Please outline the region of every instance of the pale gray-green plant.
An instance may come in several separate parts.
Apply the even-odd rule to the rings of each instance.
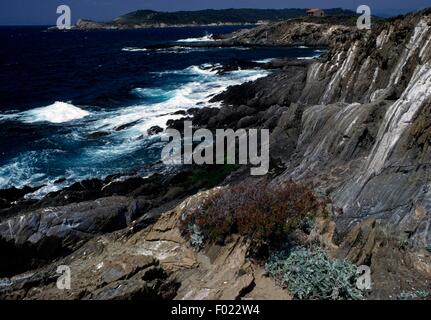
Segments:
[[[194,248],[199,250],[200,249],[204,246],[204,236],[199,227],[195,224],[190,224],[192,225],[189,225],[190,238],[190,242],[191,244]]]
[[[333,260],[329,259],[325,252],[319,248],[309,249],[298,247],[292,250],[277,252],[271,255],[265,266],[266,271],[272,276],[286,285],[289,291],[295,298],[302,299],[363,299],[363,292],[356,287],[357,274],[357,270],[356,266],[345,260]]]
[[[431,291],[421,290],[415,290],[417,291],[412,291],[408,292],[404,291],[399,295],[399,298],[403,300],[421,300],[431,298]]]

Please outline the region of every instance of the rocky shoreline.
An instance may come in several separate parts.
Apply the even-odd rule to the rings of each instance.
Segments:
[[[267,128],[271,131],[270,144],[271,167],[268,179],[275,188],[291,181],[305,185],[319,197],[330,199],[324,216],[317,216],[310,231],[297,230],[291,235],[300,246],[319,245],[333,258],[346,259],[356,265],[368,265],[371,269],[373,287],[364,297],[371,299],[398,299],[405,295],[428,291],[431,286],[431,238],[430,165],[429,115],[431,108],[431,14],[430,9],[380,24],[370,31],[360,31],[347,26],[286,22],[239,32],[220,40],[227,45],[311,45],[328,47],[328,54],[316,61],[274,61],[265,66],[276,70],[270,76],[229,89],[212,100],[223,102],[222,108],[191,109],[184,119],[169,122],[170,127],[181,128],[183,120],[191,119],[201,128]],[[290,299],[292,295],[266,274],[261,261],[250,254],[250,239],[235,232],[222,242],[210,242],[197,251],[181,230],[178,223],[213,195],[248,179],[248,168],[231,166],[210,166],[206,167],[185,167],[178,172],[141,178],[120,179],[116,176],[78,183],[37,201],[23,199],[31,189],[0,191],[0,250],[2,257],[0,276],[0,297],[8,299],[173,299]],[[72,271],[72,290],[61,291],[55,286],[57,265],[69,265]]]
[[[84,31],[105,30],[133,30],[140,29],[163,28],[175,28],[198,27],[211,27],[234,26],[255,26],[255,23],[222,23],[200,24],[193,23],[181,24],[150,23],[146,24],[126,25],[118,25],[111,23],[96,22],[90,20],[80,19],[76,24],[66,31]],[[64,31],[66,30],[60,30],[56,27],[50,27],[46,30],[51,31]]]

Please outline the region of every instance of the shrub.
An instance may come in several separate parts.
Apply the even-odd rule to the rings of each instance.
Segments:
[[[362,299],[362,293],[355,285],[357,280],[356,267],[347,261],[339,260],[330,260],[322,249],[309,250],[305,248],[299,247],[289,252],[283,251],[274,253],[267,262],[265,266],[266,271],[272,276],[288,287],[289,292],[296,298],[303,299]]]
[[[232,187],[220,190],[204,200],[200,206],[187,214],[182,224],[182,230],[190,236],[189,225],[197,225],[201,231],[206,241],[222,241],[229,235],[235,233],[246,237],[259,247],[261,245],[276,245],[283,242],[288,234],[302,223],[306,219],[325,212],[326,203],[318,200],[311,190],[293,182],[288,182],[278,186],[271,185],[266,181],[247,181]]]
[[[399,296],[400,299],[405,300],[423,300],[431,298],[431,293],[430,291],[420,290],[416,290],[418,291],[407,292],[403,291]]]
[[[186,183],[199,186],[201,188],[210,188],[222,182],[228,175],[234,171],[237,167],[236,165],[226,164],[222,164],[224,165],[219,165],[201,166],[193,170],[193,175],[187,178]]]

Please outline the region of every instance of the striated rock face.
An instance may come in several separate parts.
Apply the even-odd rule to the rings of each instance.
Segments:
[[[260,111],[243,119],[237,124],[252,127],[266,127],[272,130],[270,155],[284,163],[286,170],[279,180],[292,179],[309,182],[327,192],[342,211],[337,218],[338,231],[347,232],[356,224],[370,217],[381,219],[393,227],[390,231],[399,238],[406,236],[418,247],[431,246],[431,212],[429,188],[430,184],[430,143],[429,134],[431,99],[431,10],[427,9],[377,26],[371,31],[339,28],[327,40],[330,49],[324,58],[307,65],[296,62],[287,62],[283,70],[252,83],[230,88],[219,97],[227,104],[222,110],[241,105],[251,106]],[[308,29],[318,28],[317,34],[326,26],[315,27],[296,25],[286,22],[278,25],[279,30],[268,33],[274,41],[281,41],[283,32],[287,33],[284,44],[298,44],[290,36],[289,28],[298,28],[300,37]],[[254,39],[258,42],[265,26],[235,35],[232,41]],[[262,119],[272,113],[277,115],[275,124],[265,123]],[[412,227],[407,221],[411,221],[417,212],[423,212]]]
[[[285,70],[282,72],[278,72],[271,76],[259,79],[253,82],[249,82],[239,86],[232,87],[227,91],[216,96],[210,101],[222,101],[226,104],[234,105],[238,106],[245,105],[261,110],[266,109],[274,105],[279,105],[288,106],[291,102],[295,102],[299,99],[304,86],[307,75],[307,70],[309,63],[305,61],[289,61],[285,63]]]
[[[156,223],[141,230],[135,227],[139,221],[133,222],[129,228],[95,237],[67,256],[56,260],[43,267],[7,278],[0,278],[0,299],[58,299],[67,300],[86,299],[108,300],[165,299],[205,299],[291,299],[287,291],[281,287],[272,279],[267,277],[261,267],[248,258],[249,242],[240,237],[234,235],[222,246],[216,244],[210,245],[201,251],[196,251],[182,235],[178,227],[179,221],[218,188],[188,198],[174,209],[164,213]],[[431,285],[431,254],[425,250],[416,251],[407,247],[402,247],[387,234],[388,229],[385,223],[376,219],[370,219],[352,229],[339,244],[334,243],[336,237],[335,224],[326,218],[319,218],[309,236],[303,241],[314,244],[319,243],[335,257],[348,259],[354,263],[372,265],[373,289],[371,298],[396,298],[395,292],[426,289]],[[58,266],[69,266],[71,274],[71,288],[67,290],[58,289],[57,284],[61,273],[57,273]]]
[[[299,102],[310,106],[303,111],[301,122],[301,132],[298,137],[295,153],[288,161],[289,167],[285,174],[286,178],[321,180],[320,184],[327,187],[336,205],[343,209],[343,215],[338,218],[343,230],[356,221],[371,216],[385,219],[392,224],[399,225],[398,231],[404,228],[404,221],[418,209],[425,212],[417,226],[410,235],[418,246],[431,245],[431,234],[428,230],[431,221],[428,190],[430,181],[429,174],[429,141],[427,136],[431,97],[431,14],[426,11],[387,24],[375,32],[364,33],[349,47],[340,46],[329,53],[326,61],[314,63],[309,69],[306,83]]]
[[[352,229],[341,244],[336,255],[342,258],[348,259],[358,265],[367,265],[371,266],[373,284],[370,298],[379,299],[399,299],[396,293],[407,292],[414,292],[420,290],[428,291],[431,285],[431,253],[425,249],[412,248],[410,244],[404,244],[390,236],[390,225],[386,224],[384,220],[370,218]]]
[[[346,43],[334,42],[326,60],[320,63],[316,63],[309,69],[306,87],[302,94],[300,101],[309,104],[326,104],[334,102],[368,102],[383,98],[394,100],[401,97],[407,88],[415,86],[415,82],[426,77],[426,70],[430,55],[430,37],[429,14],[425,11],[393,22],[385,24],[372,32],[364,32],[356,31]]]
[[[169,175],[165,174],[155,174],[147,178],[135,177],[130,177],[122,179],[118,176],[109,177],[103,181],[96,179],[82,181],[60,191],[48,195],[39,201],[32,201],[29,205],[28,201],[19,200],[9,208],[0,209],[0,258],[2,262],[0,266],[0,277],[12,275],[44,265],[59,257],[63,257],[76,250],[89,240],[101,234],[123,229],[133,225],[136,230],[144,228],[155,222],[161,213],[173,208],[187,196],[195,193],[201,188],[210,187],[225,176],[214,166],[207,170],[200,168],[194,171],[190,168]],[[19,198],[28,190],[11,189],[3,191],[4,196]],[[200,174],[205,174],[211,181],[195,178]]]
[[[355,17],[339,18],[332,17],[333,19],[328,18],[318,23],[310,19],[306,20],[297,19],[265,25],[249,30],[242,30],[234,33],[225,41],[237,45],[278,45],[324,47],[329,46],[334,40],[343,41],[347,40],[348,35],[353,29],[352,24],[355,20]]]
[[[111,197],[66,206],[41,209],[31,213],[18,216],[0,223],[0,242],[2,261],[0,269],[0,275],[10,275],[41,264],[45,260],[49,261],[57,256],[67,254],[75,250],[84,242],[99,234],[125,228],[129,217],[135,215],[134,208],[131,204],[134,200],[123,197]]]
[[[42,268],[8,278],[0,279],[0,299],[161,299],[245,299],[249,298],[266,299],[291,299],[286,291],[276,285],[274,281],[262,275],[262,270],[247,259],[248,243],[242,238],[234,237],[224,246],[213,245],[201,252],[194,250],[182,236],[177,226],[182,216],[199,204],[211,191],[207,191],[189,198],[174,209],[163,214],[155,224],[139,231],[133,227],[124,230],[95,237],[73,253]],[[70,267],[71,275],[71,290],[58,290],[56,283],[60,275],[56,271],[59,265],[66,265]]]

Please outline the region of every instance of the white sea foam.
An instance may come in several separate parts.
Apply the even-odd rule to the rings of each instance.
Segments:
[[[219,46],[215,47],[198,47],[176,46],[171,46],[173,47],[155,49],[155,52],[160,53],[170,53],[183,54],[193,52],[201,52],[217,50],[250,50],[250,48],[248,47],[225,47]]]
[[[202,37],[196,38],[189,38],[177,40],[177,42],[181,43],[198,42],[208,42],[215,41],[212,34],[209,34]]]
[[[183,115],[173,115],[176,111],[185,110],[195,107],[199,107],[201,104],[206,105],[219,106],[208,101],[215,95],[222,92],[229,86],[240,84],[248,81],[252,81],[269,74],[267,70],[244,70],[228,72],[222,75],[217,75],[216,71],[204,69],[197,66],[192,66],[182,70],[174,70],[162,72],[165,73],[194,75],[195,80],[182,85],[177,88],[168,90],[159,89],[135,88],[132,92],[143,97],[155,98],[158,94],[164,98],[152,103],[145,103],[124,108],[108,113],[99,120],[91,124],[91,131],[104,130],[113,131],[122,125],[133,124],[125,129],[115,133],[119,139],[127,140],[129,147],[134,148],[137,137],[144,135],[148,129],[156,125],[166,129],[166,120],[181,118]]]
[[[307,57],[299,57],[296,59],[301,60],[310,60],[318,58],[320,56],[309,56]]]
[[[155,50],[156,52],[161,53],[184,53],[193,52],[197,51],[197,52],[206,50],[206,48],[196,48],[180,46],[172,46],[174,47],[164,48],[160,48]]]
[[[200,66],[197,66],[194,65],[181,70],[168,70],[160,72],[151,72],[160,76],[165,75],[174,75],[172,74],[181,75],[208,75],[206,76],[216,75],[217,71],[217,70],[213,69],[222,66],[219,64],[204,64]]]
[[[215,75],[217,72],[218,71],[214,69],[215,65],[212,67],[207,67],[203,66],[203,68],[198,66],[192,66],[184,70],[188,73],[204,75]]]
[[[168,71],[175,74],[185,74],[190,76],[190,82],[164,88],[136,88],[131,92],[145,99],[139,104],[108,110],[101,110],[92,113],[88,120],[84,118],[88,112],[70,104],[62,102],[57,102],[52,105],[6,116],[27,122],[49,121],[58,123],[82,118],[80,125],[67,139],[72,142],[84,139],[91,133],[101,131],[110,133],[103,139],[95,140],[93,144],[86,146],[79,150],[79,157],[75,158],[73,154],[61,154],[62,150],[30,151],[17,157],[0,167],[0,188],[6,188],[12,186],[21,187],[27,185],[43,187],[32,194],[27,195],[28,198],[40,198],[50,192],[58,190],[74,182],[93,177],[103,177],[112,173],[112,167],[118,172],[127,171],[133,163],[124,158],[142,150],[149,153],[158,153],[157,149],[153,144],[157,142],[156,136],[152,138],[147,136],[147,130],[156,125],[166,129],[166,121],[182,118],[182,114],[172,114],[177,111],[206,106],[217,107],[221,104],[208,102],[213,96],[225,90],[228,86],[235,85],[254,80],[269,74],[268,70],[240,70],[219,74],[211,68],[220,66],[215,64],[207,64],[200,67],[193,66],[180,70]],[[104,167],[100,167],[100,159],[116,165]],[[55,162],[59,162],[59,167],[53,166],[48,174],[45,169]],[[65,178],[64,182],[58,182],[58,178]],[[123,169],[121,160],[125,159]],[[147,102],[145,98],[151,98]],[[120,126],[126,126],[119,130]]]
[[[297,60],[310,60],[318,58],[324,53],[328,51],[327,50],[321,49],[317,49],[313,51],[313,55],[311,56],[301,57],[297,57]]]
[[[89,112],[73,105],[69,103],[61,102],[56,101],[54,104],[47,106],[33,109],[16,114],[16,117],[23,122],[27,123],[42,122],[61,123],[83,118],[89,115]]]
[[[149,52],[161,54],[173,54],[171,53],[180,54],[185,54],[193,52],[202,52],[214,50],[251,50],[247,47],[213,47],[209,48],[201,47],[190,47],[177,45],[177,46],[168,47],[164,48],[158,48],[154,49],[142,48],[128,47],[120,49],[125,52]]]
[[[144,52],[149,50],[145,48],[127,47],[124,47],[126,48],[122,48],[122,51],[131,52]]]
[[[142,98],[150,98],[162,100],[165,100],[172,97],[173,91],[170,91],[159,88],[136,88],[131,91],[135,96]]]
[[[150,49],[146,48],[128,47],[122,48],[121,50],[125,52],[133,52],[131,53],[140,52],[150,52],[163,54],[164,53],[181,53],[198,52],[207,50],[207,48],[196,48],[181,46],[171,46],[173,47],[164,48]]]
[[[46,174],[38,173],[35,168],[36,168],[46,161],[49,154],[45,151],[28,151],[12,159],[6,164],[0,167],[0,188],[21,187],[28,185],[34,186],[43,184],[46,178]]]
[[[258,63],[269,63],[275,59],[276,58],[266,58],[268,59],[254,60],[253,61],[253,62]]]

